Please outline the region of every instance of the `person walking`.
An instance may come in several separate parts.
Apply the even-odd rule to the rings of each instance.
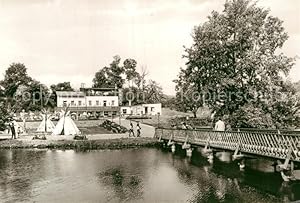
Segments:
[[[141,128],[138,122],[136,128],[137,126],[137,137],[140,137],[141,132]]]
[[[130,122],[129,136],[130,137],[132,133],[133,138],[134,136],[133,124]]]

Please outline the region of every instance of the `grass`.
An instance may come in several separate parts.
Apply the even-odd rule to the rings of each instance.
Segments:
[[[194,116],[192,112],[187,112],[187,113],[169,109],[170,108],[162,108],[162,115],[158,116],[153,116],[152,119],[133,119],[136,121],[150,125],[156,127],[158,126],[158,122],[160,127],[170,127],[170,121],[179,117],[192,117]],[[204,119],[209,117],[210,115],[210,110],[207,108],[200,108],[197,113],[197,118],[199,118]]]
[[[99,126],[104,120],[82,120],[80,121],[75,121],[76,126],[77,126],[82,133],[83,134],[111,134],[113,133]],[[37,121],[35,122],[27,122],[26,125],[26,129],[28,133],[35,133],[37,129],[41,122],[42,121]],[[58,124],[57,123],[57,121],[53,121],[54,125]]]

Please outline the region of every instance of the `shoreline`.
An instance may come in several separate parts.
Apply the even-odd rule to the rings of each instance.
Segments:
[[[109,149],[122,149],[131,148],[152,147],[156,147],[160,146],[159,141],[154,138],[146,138],[140,137],[142,138],[124,138],[108,139],[86,140],[28,140],[17,140],[19,139],[14,140],[8,139],[0,141],[0,149],[63,149],[86,150]]]

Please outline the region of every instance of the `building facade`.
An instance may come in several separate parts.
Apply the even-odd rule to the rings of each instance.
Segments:
[[[147,115],[148,116],[161,115],[162,113],[162,108],[161,103],[156,103],[158,104],[143,104],[131,106],[122,106],[120,109],[120,111],[121,115],[126,116],[130,115],[137,116]]]
[[[78,118],[83,115],[93,116],[97,118],[101,117],[119,115],[120,110],[119,103],[119,92],[114,88],[80,88],[80,91],[56,91],[57,97],[57,106],[56,110],[58,111],[67,107],[70,112]]]

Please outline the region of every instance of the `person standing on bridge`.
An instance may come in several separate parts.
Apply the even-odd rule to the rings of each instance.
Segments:
[[[225,124],[219,116],[218,120],[215,125],[215,129],[213,130],[218,131],[225,131]]]

